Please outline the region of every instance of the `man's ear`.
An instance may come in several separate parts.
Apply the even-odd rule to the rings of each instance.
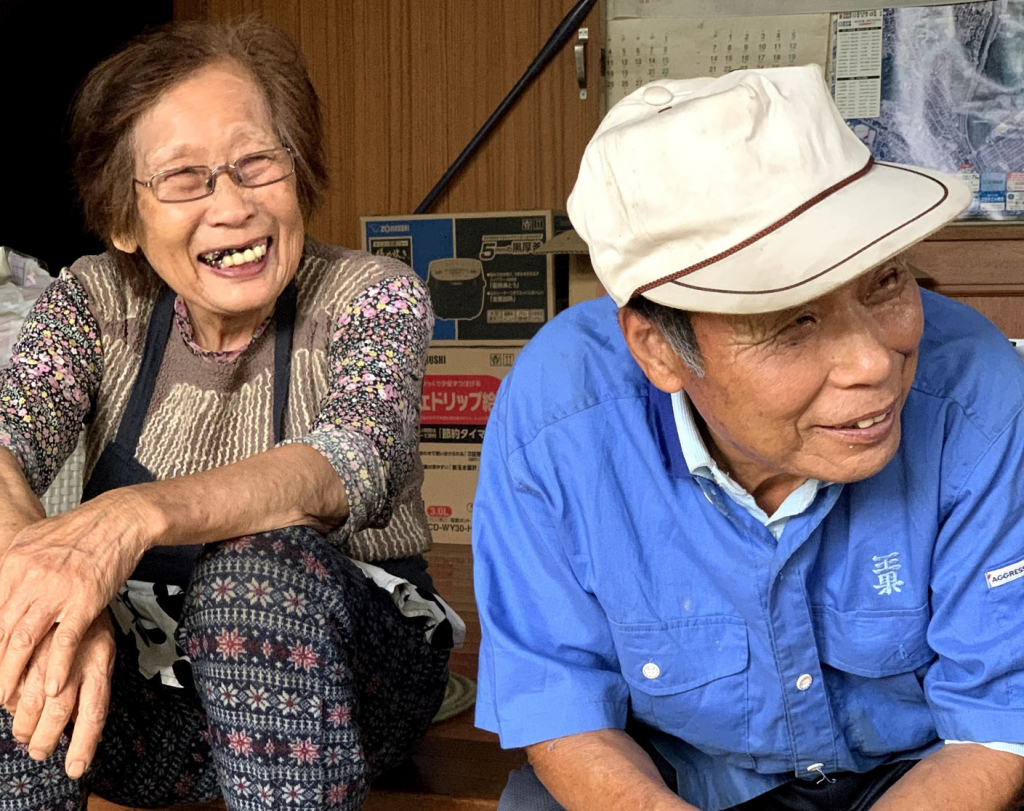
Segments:
[[[683,389],[693,375],[659,330],[644,318],[629,308],[623,307],[618,310],[618,321],[628,347],[634,359],[650,382],[657,388],[667,393],[673,393]]]
[[[133,236],[123,235],[115,235],[110,239],[115,248],[127,254],[135,253],[139,246],[138,243]]]

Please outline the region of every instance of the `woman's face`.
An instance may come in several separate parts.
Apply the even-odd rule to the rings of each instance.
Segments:
[[[254,329],[272,312],[275,301],[297,271],[303,247],[304,229],[294,175],[271,185],[247,189],[238,185],[228,171],[217,174],[214,194],[190,202],[170,203],[158,201],[150,189],[137,186],[138,231],[129,237],[113,240],[119,249],[131,252],[140,247],[154,270],[188,305],[196,341],[205,349],[229,349],[246,344]],[[254,152],[280,147],[263,97],[249,75],[239,65],[227,62],[206,67],[166,92],[154,106],[138,119],[134,131],[135,178],[146,181],[154,174],[185,166],[219,167]],[[228,255],[241,265],[223,259]]]

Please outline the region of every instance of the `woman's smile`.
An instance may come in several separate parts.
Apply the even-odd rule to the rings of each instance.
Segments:
[[[304,227],[293,173],[268,185],[242,186],[234,170],[216,174],[210,194],[181,202],[163,202],[152,188],[138,187],[138,222],[135,235],[122,246],[125,250],[140,247],[155,272],[180,296],[187,306],[196,341],[203,349],[223,351],[242,347],[273,310],[277,298],[297,272],[304,244]],[[251,76],[237,64],[226,62],[206,67],[166,92],[156,104],[140,118],[135,128],[135,174],[138,179],[185,170],[209,171],[282,146],[261,95]]]

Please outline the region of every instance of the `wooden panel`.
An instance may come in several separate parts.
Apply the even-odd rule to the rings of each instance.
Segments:
[[[953,223],[944,227],[928,238],[929,241],[944,240],[1019,240],[1024,239],[1024,223],[1006,222],[996,222],[967,221]]]
[[[472,554],[471,546],[463,544],[436,544],[426,556],[429,564],[429,571],[439,593],[466,623],[467,637],[462,649],[451,654],[450,666],[453,671],[475,680],[477,676],[477,662],[480,640],[479,618],[473,589]]]
[[[521,767],[526,759],[522,750],[501,750],[497,743],[485,744],[479,742],[437,738],[431,732],[419,745],[410,763],[373,782],[373,793],[382,792],[397,794],[425,794],[489,800],[496,803],[506,783],[510,772]],[[419,807],[406,804],[406,808]]]
[[[990,319],[1009,337],[1024,337],[1024,242],[1019,240],[1024,234],[1024,226],[1008,225],[962,226],[954,225],[942,230],[942,238],[934,238],[913,246],[907,253],[910,260],[927,277],[921,280],[922,286],[961,301],[976,309]],[[972,235],[988,235],[977,239]],[[951,239],[952,235],[967,238]]]
[[[363,807],[363,811],[409,811],[414,808],[418,811],[492,811],[498,807],[498,799],[463,798],[419,793],[379,793],[374,789]]]
[[[962,240],[958,241],[925,241],[913,246],[906,252],[910,262],[941,285],[1024,285],[1024,242],[1013,240],[991,240],[985,241]]]
[[[302,47],[324,107],[332,185],[327,202],[311,225],[311,233],[327,241],[357,247],[359,215],[411,213],[523,73],[575,0],[284,0],[175,0],[175,18],[222,20],[254,12],[286,29]],[[579,100],[570,42],[547,67],[433,209],[448,212],[546,208],[563,209],[587,141],[599,122],[600,17],[597,5],[586,20],[591,33],[588,51],[589,99]]]

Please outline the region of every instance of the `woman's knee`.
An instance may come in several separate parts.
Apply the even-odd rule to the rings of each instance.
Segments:
[[[344,595],[347,580],[358,584],[358,569],[322,536],[309,527],[289,527],[209,545],[203,551],[196,562],[183,610],[186,621],[190,614],[210,609],[227,610],[234,608],[262,612],[279,610],[300,620],[326,607],[322,601]]]
[[[356,633],[351,619],[366,599],[367,581],[358,568],[319,534],[307,527],[290,527],[219,543],[206,548],[198,559],[183,606],[177,641],[194,661],[208,654],[238,662],[240,656],[259,653],[259,658],[274,660],[299,654],[294,652],[311,646],[321,657],[327,653],[323,646],[336,646]]]

